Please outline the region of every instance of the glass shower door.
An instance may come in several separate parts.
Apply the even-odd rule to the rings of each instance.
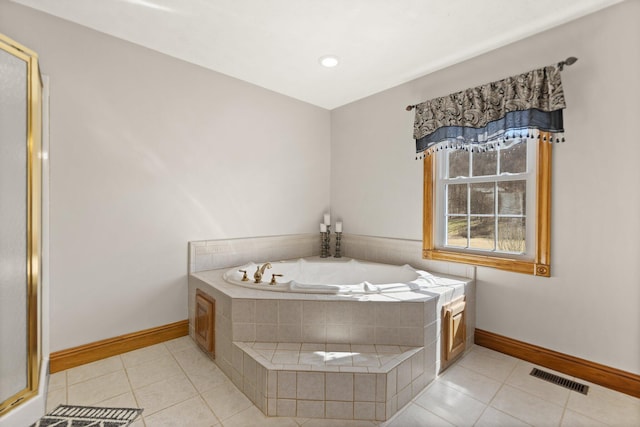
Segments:
[[[41,135],[40,124],[41,117],[39,96],[41,88],[36,55],[0,34],[0,416],[37,392],[40,352],[38,292],[39,282],[40,177],[40,162],[39,155]]]

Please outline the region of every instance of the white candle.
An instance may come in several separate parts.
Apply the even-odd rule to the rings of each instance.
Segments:
[[[343,222],[340,221],[336,222],[336,224],[335,231],[338,232],[342,232],[342,223]]]
[[[330,218],[330,214],[329,213],[325,213],[324,216],[324,224],[328,226],[331,224]]]
[[[327,231],[327,227],[326,224],[321,223],[320,226],[320,230],[321,232],[325,232]]]

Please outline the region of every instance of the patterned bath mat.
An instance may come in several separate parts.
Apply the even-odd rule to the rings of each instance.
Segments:
[[[66,405],[59,405],[58,407],[35,423],[30,427],[118,427],[127,426],[144,410],[136,408],[116,408],[94,407]]]

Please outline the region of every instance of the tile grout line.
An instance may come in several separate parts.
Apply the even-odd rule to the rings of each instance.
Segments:
[[[222,420],[210,406],[202,394],[195,385],[188,374],[175,356],[174,352],[170,348],[166,347],[171,356],[196,392],[198,397],[201,399],[217,420],[217,424],[222,425]],[[178,402],[162,410],[167,409],[178,405],[187,401],[192,398],[189,398],[183,401]],[[189,350],[191,348],[186,348],[179,351]],[[196,352],[200,350],[196,348]]]
[[[514,418],[524,423],[524,424],[531,425],[531,424],[512,414],[505,412],[502,410],[493,406],[492,407],[492,403],[498,395],[502,389],[506,386],[511,387],[511,385],[507,384],[507,381],[513,373],[517,367],[518,363],[516,363],[507,376],[504,381],[501,382],[501,385],[487,405],[487,407],[490,407],[495,410],[510,417]],[[538,397],[524,391],[523,392],[531,396]],[[521,390],[517,386],[516,389]],[[520,361],[520,359],[517,360]]]
[[[122,368],[124,372],[128,382],[131,394],[136,404],[137,408],[141,408],[140,404],[137,397],[132,384],[127,370],[123,360],[122,359],[121,355],[118,355],[122,364],[123,368]],[[144,419],[144,408],[142,408],[143,410],[141,414],[140,415],[140,419],[144,427],[145,426],[146,427],[146,423]]]

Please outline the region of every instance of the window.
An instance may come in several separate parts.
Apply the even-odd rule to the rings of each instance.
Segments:
[[[471,152],[463,150],[444,149],[425,157],[424,180],[424,225],[423,256],[427,259],[460,262],[549,277],[550,189],[551,143],[527,140],[504,145],[495,150],[480,152]]]

